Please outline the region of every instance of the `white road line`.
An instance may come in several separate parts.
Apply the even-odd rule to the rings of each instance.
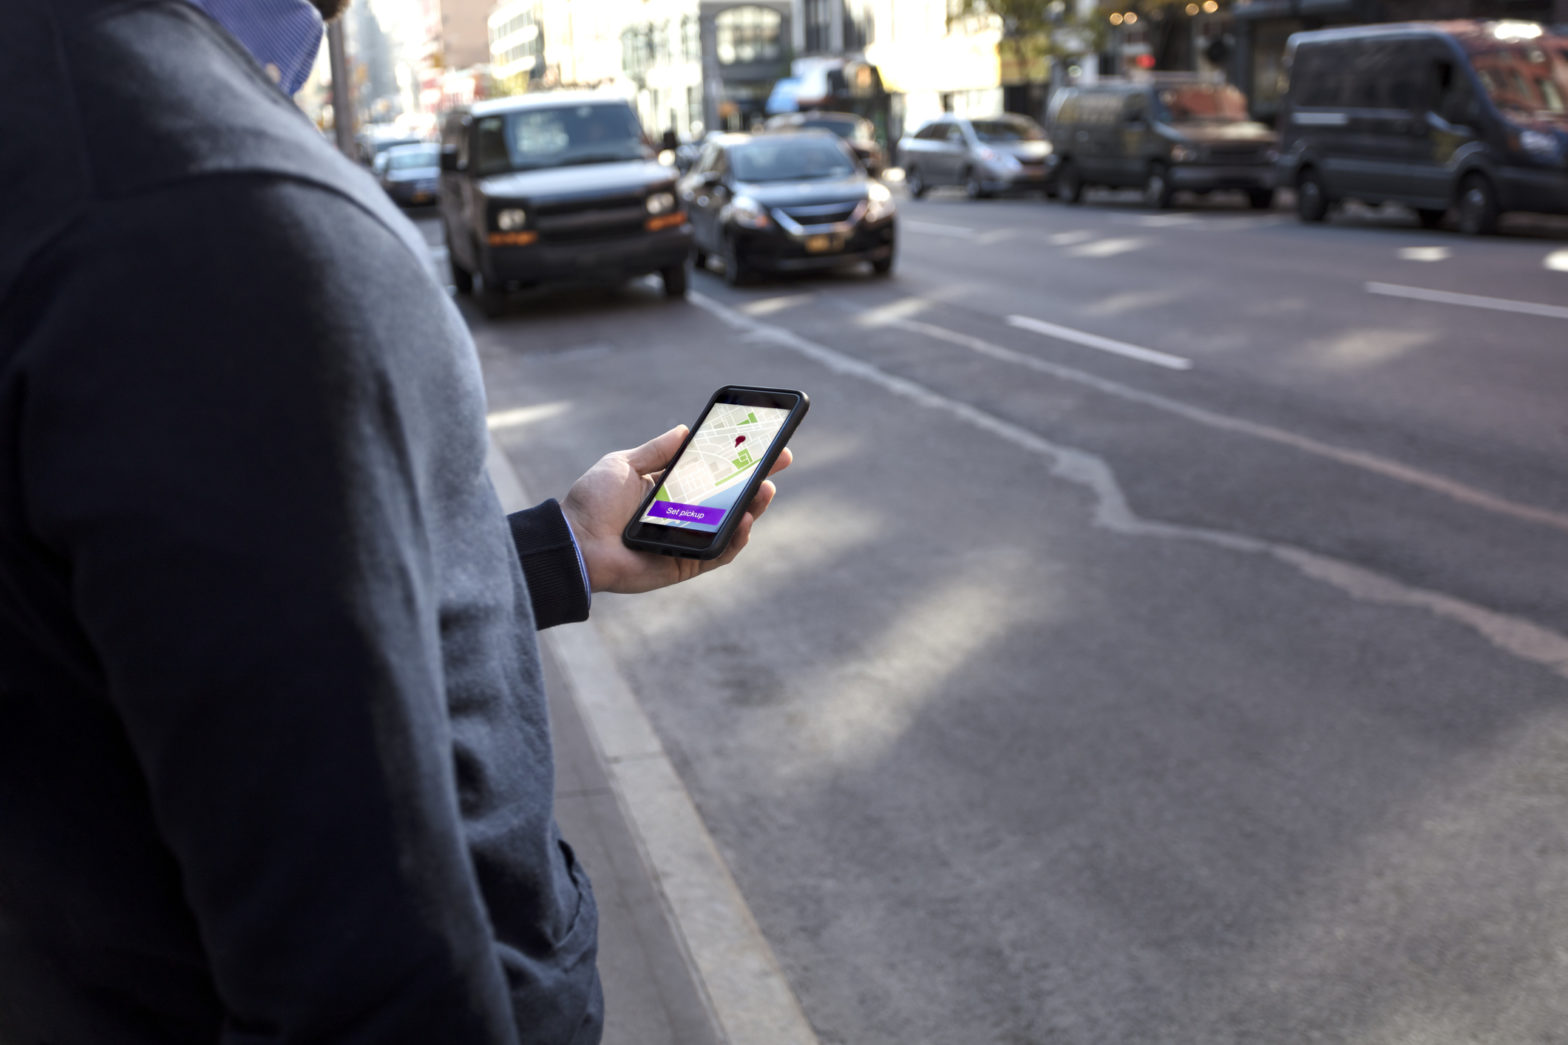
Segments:
[[[1554,251],[1543,260],[1544,267],[1551,271],[1568,272],[1568,249]]]
[[[976,238],[981,234],[978,230],[967,227],[904,218],[899,224],[905,229],[941,236],[971,240]]]
[[[1051,235],[1048,240],[1052,245],[1063,246],[1077,245],[1096,238],[1098,233],[1088,230],[1073,230]]]
[[[1357,601],[1413,607],[1469,627],[1500,650],[1568,677],[1568,637],[1518,616],[1505,614],[1435,591],[1415,587],[1341,560],[1291,545],[1231,532],[1145,520],[1132,511],[1113,471],[1102,458],[1048,440],[1026,428],[778,326],[752,319],[700,293],[691,293],[688,300],[758,342],[771,343],[811,359],[836,374],[862,379],[921,407],[939,411],[1050,462],[1052,475],[1090,489],[1095,499],[1094,523],[1108,530],[1133,537],[1185,540],[1236,552],[1269,555],[1312,578],[1339,588]],[[1180,412],[1208,413],[1165,399]],[[1113,384],[1081,373],[1086,382],[1101,387]],[[909,330],[934,327],[914,321],[901,321]],[[1229,428],[1235,419],[1208,415]],[[1568,517],[1557,516],[1555,524],[1568,530]],[[1250,430],[1250,422],[1234,422],[1241,431]],[[1126,388],[1137,399],[1156,399]],[[1438,478],[1438,487],[1458,487]],[[1414,469],[1393,468],[1417,475]]]
[[[1367,282],[1364,288],[1371,294],[1429,302],[1558,319],[1568,319],[1568,307],[1507,299],[1374,282]]]
[[[1095,349],[1174,370],[1187,370],[1192,368],[1192,362],[1185,358],[1073,329],[1030,317],[1018,315],[1008,315],[1007,320],[1009,325],[1060,340],[1064,340]]]
[[[1399,249],[1398,254],[1399,259],[1420,262],[1440,262],[1452,258],[1452,249],[1445,246],[1414,246]]]
[[[647,717],[591,622],[540,632],[539,641],[552,647],[642,856],[651,870],[695,979],[724,1040],[735,1045],[819,1045],[819,1041],[694,804]],[[532,503],[503,452],[492,438],[486,464],[505,511],[512,511]]]
[[[1338,446],[1257,422],[1220,414],[1019,352],[985,340],[920,321],[903,319],[892,321],[893,326],[954,344],[988,357],[1093,388],[1108,395],[1149,406],[1213,428],[1239,433],[1288,447],[1442,495],[1460,503],[1519,520],[1568,533],[1568,514],[1516,502],[1462,483],[1370,453]]]
[[[487,427],[492,431],[518,427],[559,416],[570,410],[571,404],[566,402],[555,402],[495,412],[487,415]]]

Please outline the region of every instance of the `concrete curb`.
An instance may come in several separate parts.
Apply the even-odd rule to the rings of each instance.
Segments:
[[[553,629],[539,635],[554,653],[641,855],[721,1039],[731,1045],[820,1045],[816,1036],[696,808],[636,698],[610,656],[592,622]],[[487,465],[503,506],[509,511],[531,504],[508,460],[492,437]]]

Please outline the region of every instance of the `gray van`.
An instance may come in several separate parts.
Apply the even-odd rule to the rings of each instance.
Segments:
[[[622,98],[596,92],[543,92],[479,102],[450,112],[443,126],[438,204],[453,282],[459,293],[474,293],[476,275],[480,305],[488,315],[502,312],[509,288],[552,283],[622,280],[657,272],[669,297],[686,296],[692,228],[675,192],[676,170],[659,164],[631,106]]]
[[[1371,204],[1392,201],[1413,207],[1424,226],[1436,228],[1453,209],[1461,232],[1492,234],[1505,210],[1568,213],[1568,39],[1527,22],[1456,21],[1359,27],[1294,34],[1287,45],[1287,86],[1280,114],[1282,183],[1297,188],[1299,218],[1306,222],[1322,222],[1336,202],[1353,198]]]
[[[1264,210],[1273,204],[1276,137],[1267,127],[1250,119],[1245,98],[1234,86],[1191,78],[1158,77],[1135,81],[1106,81],[1061,89],[1053,99],[1047,124],[1057,160],[1056,185],[1059,199],[1076,204],[1087,186],[1142,187],[1147,205],[1159,209],[1169,207],[1176,192],[1186,190],[1204,194],[1220,190],[1244,191],[1252,207]]]

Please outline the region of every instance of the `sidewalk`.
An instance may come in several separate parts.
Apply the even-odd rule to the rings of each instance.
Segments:
[[[556,761],[556,811],[561,830],[591,877],[600,913],[599,966],[605,994],[606,1020],[604,1045],[723,1045],[685,954],[670,925],[652,875],[645,864],[571,694],[550,642],[541,644],[550,709]]]

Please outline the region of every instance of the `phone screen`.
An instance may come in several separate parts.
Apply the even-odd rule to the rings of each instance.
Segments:
[[[730,513],[747,507],[735,504],[792,411],[776,407],[715,403],[700,423],[684,452],[666,476],[640,522],[715,533]]]

